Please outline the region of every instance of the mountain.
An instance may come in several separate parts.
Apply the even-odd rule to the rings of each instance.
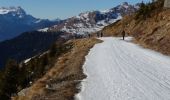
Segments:
[[[49,27],[53,25],[57,24],[61,21],[59,20],[51,21],[47,19],[39,19],[32,16],[28,14],[20,7],[1,7],[0,10],[0,41],[7,40],[5,39],[10,39],[19,35],[24,32],[35,30],[41,28]]]
[[[56,31],[58,30],[63,31],[70,33],[77,34],[83,34],[83,35],[88,33],[92,33],[98,31],[99,31],[106,26],[113,23],[122,18],[122,16],[129,14],[131,14],[137,11],[139,7],[139,5],[131,5],[126,2],[122,4],[115,7],[114,8],[103,11],[91,11],[79,14],[78,16],[75,16],[67,19],[62,23],[49,28],[49,30]]]
[[[7,41],[0,42],[0,68],[4,67],[5,63],[10,59],[14,59],[19,62],[26,59],[42,53],[48,50],[51,45],[55,42],[57,41],[59,42],[62,38],[61,36],[65,34],[66,33],[60,32],[45,32],[34,31],[30,32],[25,32],[18,36],[10,40],[5,40]]]

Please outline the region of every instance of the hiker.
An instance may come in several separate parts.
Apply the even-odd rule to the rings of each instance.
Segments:
[[[96,34],[99,39],[100,34],[98,31]]]
[[[125,31],[123,29],[122,33],[123,41],[125,37]]]
[[[88,32],[88,37],[91,38],[91,34],[89,33]]]
[[[100,33],[101,37],[103,37],[103,32]]]

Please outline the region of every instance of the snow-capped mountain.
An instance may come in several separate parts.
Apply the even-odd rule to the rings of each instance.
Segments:
[[[54,25],[59,24],[57,23],[61,21],[59,20],[51,21],[47,19],[39,19],[27,14],[21,7],[1,7],[0,10],[0,41],[8,39],[10,39],[17,36],[23,32],[35,30],[41,28],[49,27]]]
[[[99,31],[104,27],[117,21],[118,20],[119,20],[125,15],[134,13],[138,9],[138,5],[131,5],[126,2],[118,6],[111,9],[110,9],[103,11],[94,11],[82,13],[77,16],[72,17],[67,19],[62,23],[57,25],[52,26],[54,27],[49,28],[49,30],[57,31],[58,30],[63,31],[74,34],[83,34],[83,35],[88,33],[92,33],[98,31]]]

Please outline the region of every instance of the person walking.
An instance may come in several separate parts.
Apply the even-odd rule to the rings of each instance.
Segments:
[[[101,35],[102,38],[103,36],[103,32],[102,31],[100,35]]]
[[[91,34],[89,32],[88,34],[88,38],[91,38]]]
[[[125,38],[125,31],[123,29],[122,33],[123,41]]]
[[[100,33],[98,31],[96,34],[98,38],[100,37]]]

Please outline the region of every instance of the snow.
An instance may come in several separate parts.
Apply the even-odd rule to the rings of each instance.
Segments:
[[[24,62],[25,64],[29,62],[31,59],[30,57],[28,60],[27,58]]]
[[[16,12],[17,14],[21,14],[20,13],[22,9],[21,7],[1,7],[0,10],[0,14],[8,14],[10,12]]]
[[[111,9],[107,9],[105,10],[101,10],[100,13],[103,14],[110,12],[111,12]]]
[[[80,27],[78,28],[84,27],[84,24],[82,23],[77,23],[79,24],[74,24],[75,27]]]
[[[43,20],[41,19],[40,19],[35,22],[35,23],[39,23]]]
[[[16,10],[15,9],[11,9],[1,8],[0,10],[0,14],[6,14],[10,12],[15,12]]]
[[[97,22],[97,25],[102,25],[101,29],[102,28],[104,28],[104,27],[109,25],[110,24],[114,23],[119,20],[123,18],[122,17],[119,13],[118,16],[116,19],[109,19],[109,21],[107,23],[106,20],[104,20]]]
[[[82,81],[82,91],[76,97],[77,99],[82,100],[170,100],[170,57],[161,54],[151,50],[145,49],[137,45],[130,42],[131,38],[127,37],[125,41],[119,38],[113,38],[109,37],[105,38],[101,38],[104,42],[96,45],[91,49],[89,53],[86,57],[86,61],[83,67],[84,71],[88,78]]]
[[[74,18],[76,18],[84,20],[89,21],[89,13],[91,12],[84,12],[86,13],[82,13],[77,16],[74,16]]]
[[[8,10],[6,10],[0,9],[0,14],[6,14],[10,11]]]
[[[49,28],[42,28],[44,29],[40,29],[37,31],[43,32],[47,32]]]
[[[66,32],[75,34],[84,35],[87,33],[91,33],[96,32],[101,30],[106,26],[115,22],[118,20],[122,19],[122,17],[118,12],[118,17],[115,19],[109,19],[106,23],[106,20],[102,20],[98,22],[96,22],[98,23],[92,26],[89,22],[86,22],[86,26],[85,24],[80,22],[81,23],[77,23],[72,26],[75,26],[70,28],[66,27],[66,24],[61,30],[61,31],[65,31]],[[83,15],[82,13],[82,16],[86,16],[86,14]]]
[[[129,7],[129,5],[123,5],[124,8],[128,9]]]

